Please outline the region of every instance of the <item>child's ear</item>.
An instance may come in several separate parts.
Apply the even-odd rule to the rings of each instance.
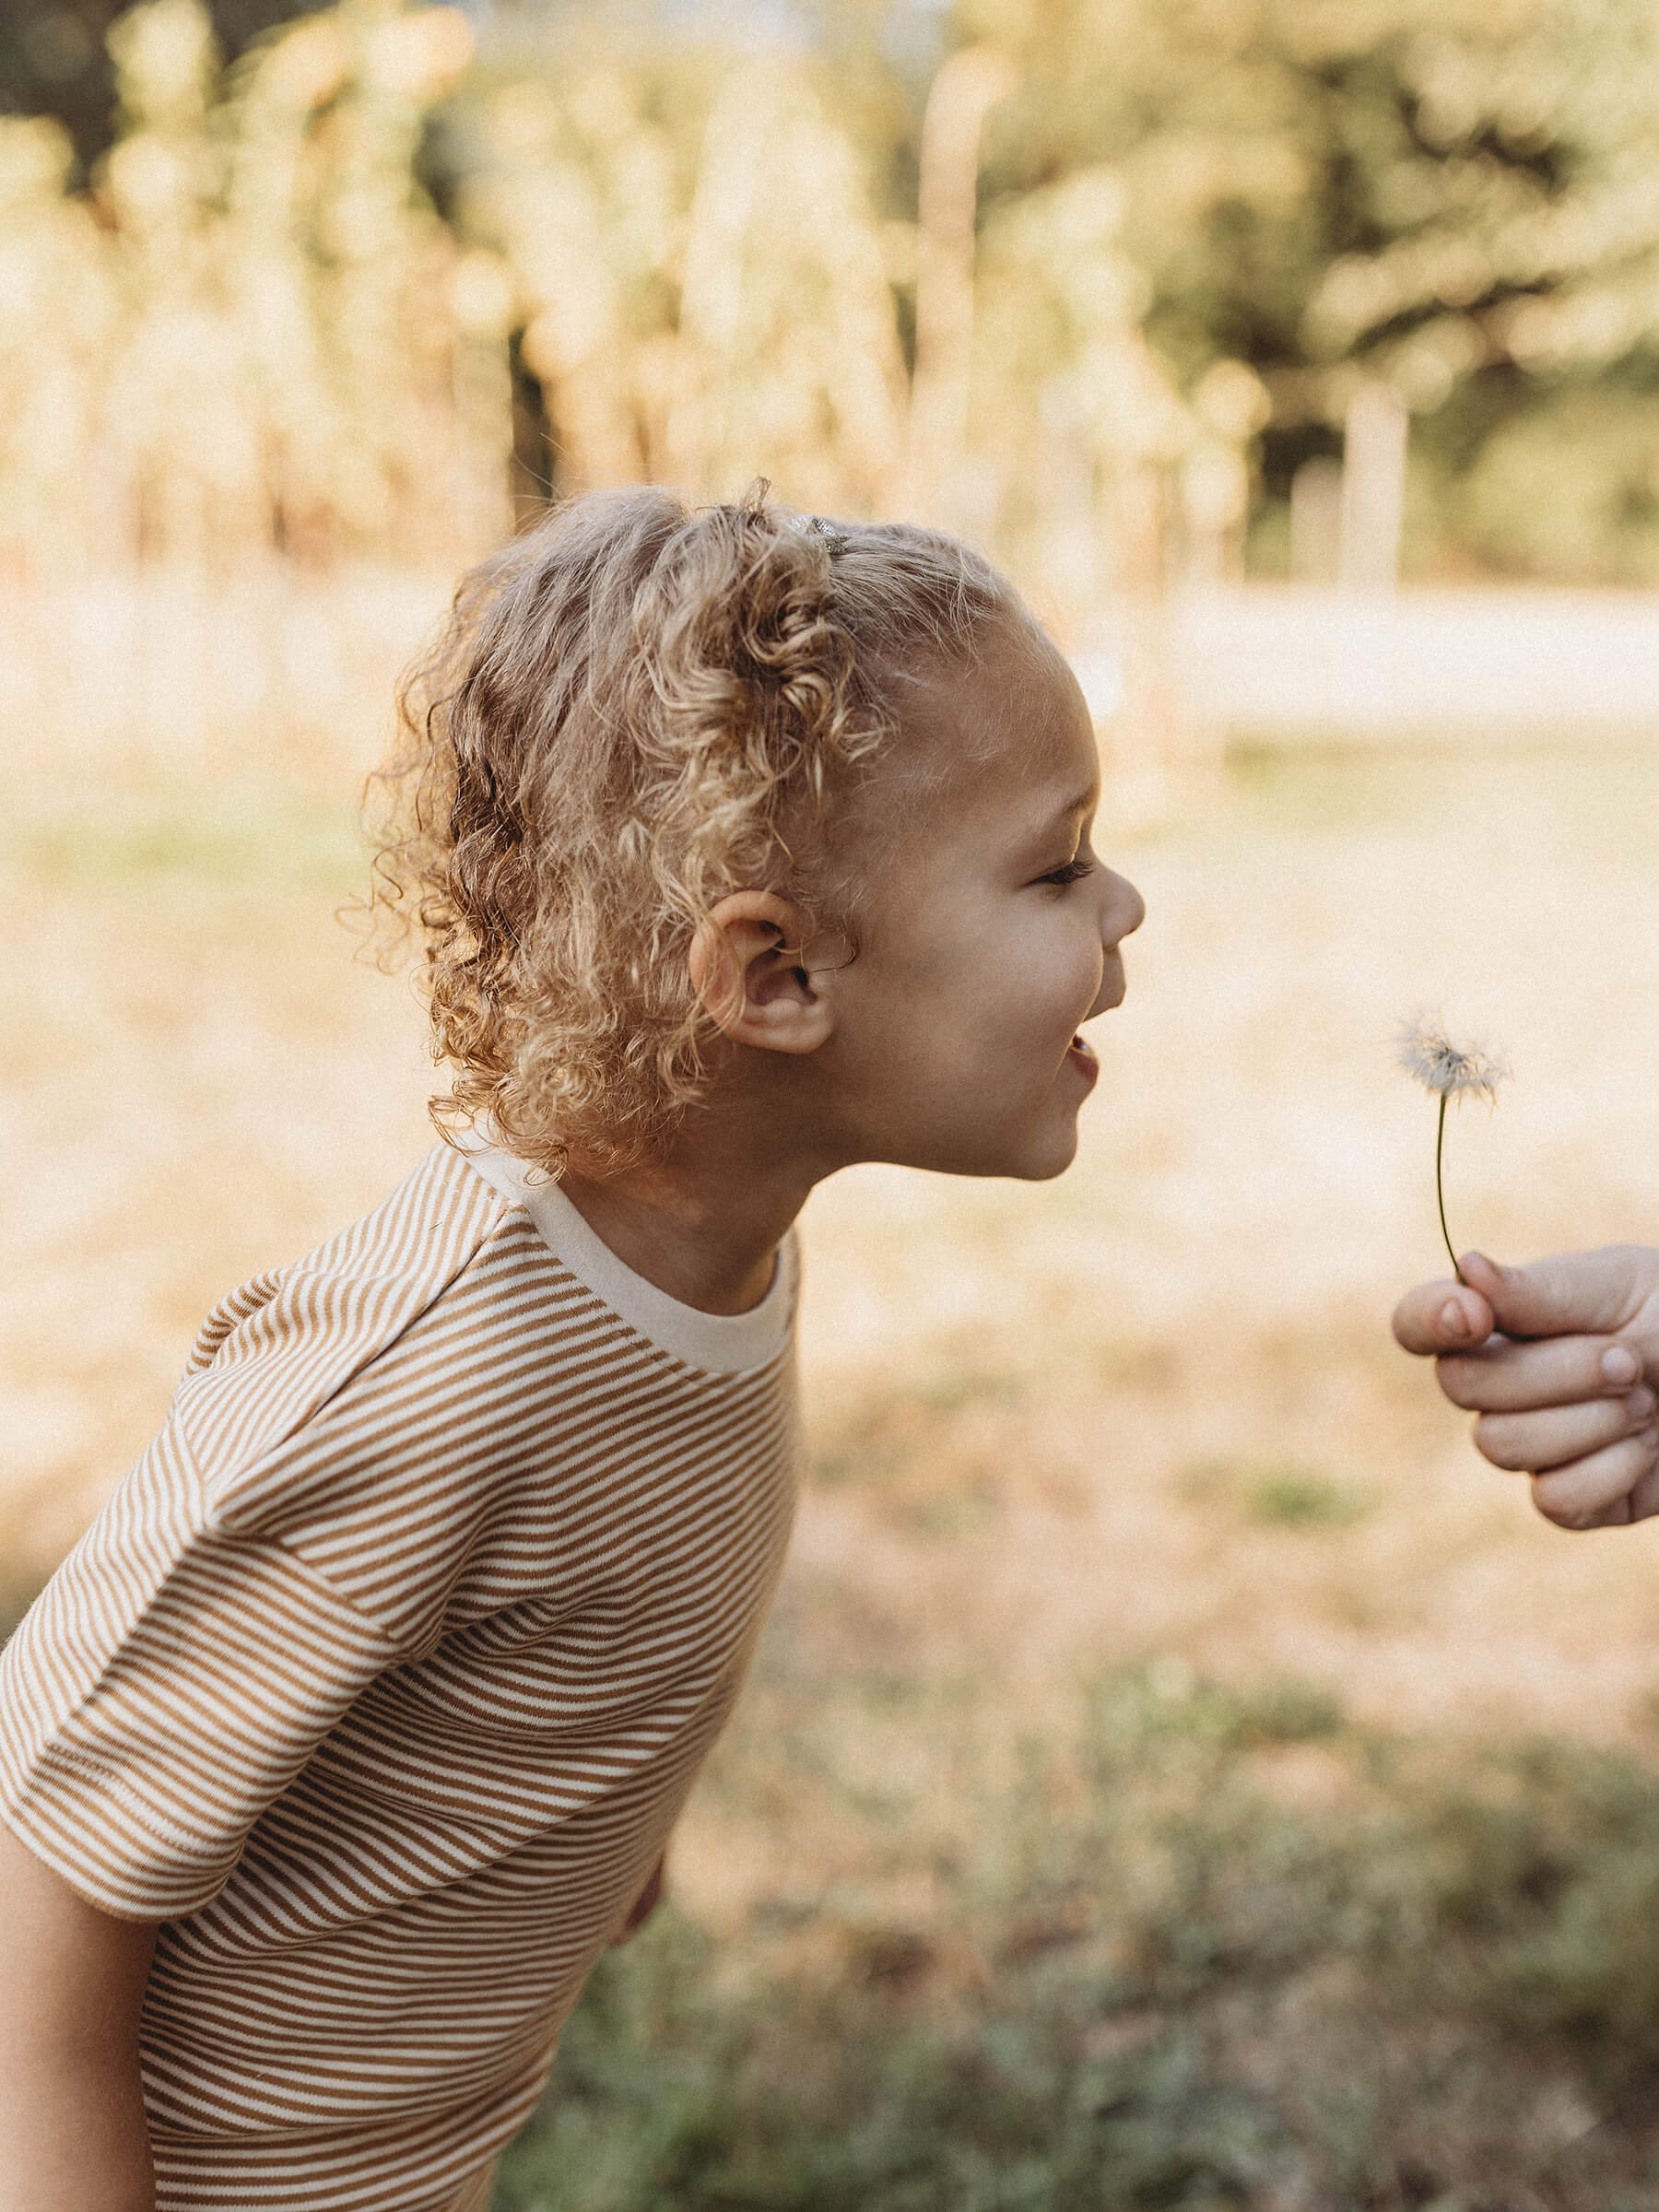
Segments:
[[[833,1021],[829,997],[817,992],[804,958],[806,918],[798,907],[775,893],[746,890],[728,894],[712,908],[697,931],[688,957],[691,983],[721,1030],[735,1042],[763,1050],[802,1054],[817,1051],[830,1034]]]

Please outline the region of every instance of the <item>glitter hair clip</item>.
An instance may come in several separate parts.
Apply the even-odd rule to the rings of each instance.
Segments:
[[[847,536],[831,523],[823,517],[814,514],[806,518],[804,528],[822,537],[830,557],[845,553],[848,546]]]

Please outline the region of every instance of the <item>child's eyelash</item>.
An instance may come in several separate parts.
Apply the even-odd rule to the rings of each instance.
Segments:
[[[1047,873],[1039,879],[1042,882],[1063,887],[1086,877],[1092,873],[1093,863],[1080,858],[1075,858],[1060,867]]]

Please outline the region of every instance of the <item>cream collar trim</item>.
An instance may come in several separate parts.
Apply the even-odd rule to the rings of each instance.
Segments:
[[[714,1315],[676,1300],[626,1265],[599,1237],[557,1182],[544,1179],[532,1182],[525,1163],[500,1147],[465,1139],[457,1147],[474,1171],[502,1197],[524,1208],[549,1251],[626,1322],[659,1347],[693,1367],[732,1373],[768,1363],[787,1347],[793,1324],[798,1272],[796,1236],[792,1228],[780,1247],[770,1288],[757,1306],[737,1315]]]

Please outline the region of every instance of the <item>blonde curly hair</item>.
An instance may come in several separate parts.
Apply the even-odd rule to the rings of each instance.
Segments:
[[[1008,582],[974,551],[943,534],[909,525],[819,521],[769,505],[760,484],[738,502],[693,511],[662,488],[633,488],[571,499],[464,577],[442,630],[398,688],[402,751],[378,775],[374,906],[422,939],[433,1058],[454,1068],[452,1088],[430,1107],[446,1136],[486,1120],[503,1144],[554,1177],[574,1160],[590,1175],[613,1174],[659,1152],[680,1117],[707,1094],[712,1022],[689,981],[687,954],[699,925],[721,897],[738,888],[778,888],[855,937],[858,865],[844,834],[875,764],[913,735],[898,706],[904,684],[976,658],[988,628],[1024,614]],[[924,777],[926,739],[904,745]]]

